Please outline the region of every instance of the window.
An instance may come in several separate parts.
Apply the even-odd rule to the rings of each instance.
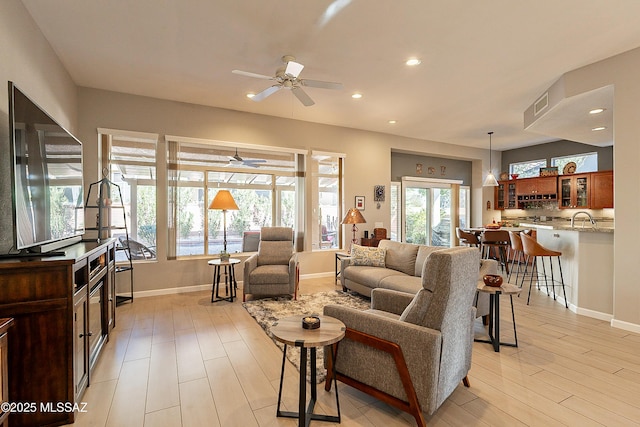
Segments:
[[[563,174],[563,169],[568,162],[576,162],[576,173],[593,172],[598,170],[598,157],[597,152],[588,153],[558,157],[551,157],[551,166],[557,166],[560,174]]]
[[[156,157],[157,135],[145,134],[135,132],[103,130],[103,142],[108,153],[110,174],[109,179],[120,187],[122,194],[125,211],[126,224],[129,238],[151,249],[150,253],[155,257],[156,239]],[[119,215],[115,215],[112,219],[113,226],[124,226],[125,219]],[[112,237],[124,236],[124,230],[118,231],[113,230]],[[124,255],[118,251],[116,261],[124,261]]]
[[[509,164],[509,174],[518,174],[520,178],[535,177],[539,176],[541,166],[542,167],[547,167],[547,162],[546,159],[536,160],[514,163]]]
[[[208,209],[209,205],[219,190],[224,189],[230,191],[239,209],[226,211],[226,230],[227,252],[233,253],[257,251],[255,235],[262,226],[287,226],[298,230],[299,204],[297,196],[304,183],[297,172],[299,165],[304,163],[304,154],[295,150],[243,145],[237,147],[229,143],[210,141],[198,141],[186,138],[167,136],[169,195],[169,257],[217,254],[224,249],[224,215],[222,211]]]
[[[342,175],[344,154],[318,152],[314,151],[311,156],[312,186],[312,192],[315,222],[312,226],[312,249],[334,249],[340,247],[340,226],[342,219]]]
[[[401,237],[401,209],[402,205],[401,196],[401,182],[391,182],[390,191],[390,207],[391,211],[390,234],[390,239],[396,241],[400,241]]]

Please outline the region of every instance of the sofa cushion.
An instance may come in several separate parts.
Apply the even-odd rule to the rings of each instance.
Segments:
[[[417,293],[422,288],[422,284],[421,277],[410,276],[398,272],[397,274],[388,276],[379,281],[379,287],[381,288],[390,289],[413,294]]]
[[[351,249],[350,260],[350,265],[360,266],[385,267],[385,248],[367,247],[353,244]]]
[[[440,247],[420,245],[417,253],[415,265],[415,269],[414,276],[421,277],[424,264],[428,256],[432,253],[440,250],[447,249],[444,247]]]
[[[381,280],[390,275],[399,275],[397,271],[391,269],[365,266],[354,266],[350,265],[343,272],[345,280],[349,280],[371,288],[379,287],[378,286]]]
[[[379,246],[380,248],[384,248],[386,250],[385,263],[386,268],[390,268],[404,273],[408,275],[415,275],[416,258],[419,246],[414,244],[404,243],[388,240],[381,240]]]

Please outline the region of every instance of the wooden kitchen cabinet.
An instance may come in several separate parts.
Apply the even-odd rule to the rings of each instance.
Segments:
[[[498,185],[495,189],[495,200],[494,205],[497,210],[511,209],[515,209],[517,207],[516,203],[517,199],[516,190],[516,180],[507,180],[505,181],[498,181]]]
[[[586,174],[563,175],[558,178],[558,192],[560,196],[560,201],[558,205],[559,209],[585,209],[591,207],[590,193],[591,189],[591,173],[584,173]]]
[[[591,184],[590,205],[591,209],[614,208],[614,192],[613,171],[603,171],[601,172],[595,172],[591,173]]]
[[[557,183],[557,177],[553,176],[549,177],[543,177],[527,178],[515,180],[516,184],[517,204],[520,209],[535,207],[540,207],[541,204],[545,203],[556,202],[558,190]]]

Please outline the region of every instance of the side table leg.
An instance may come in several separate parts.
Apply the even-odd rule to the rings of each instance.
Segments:
[[[499,306],[500,296],[500,292],[496,292],[494,296],[495,301],[494,304],[494,317],[495,315],[494,323],[495,331],[494,340],[493,344],[495,353],[500,351],[500,313]]]
[[[299,387],[299,426],[306,426],[306,380],[307,358],[307,347],[300,347],[300,364]]]
[[[287,346],[288,345],[284,344],[283,355],[282,361],[281,372],[279,388],[277,406],[277,411],[276,416],[279,417],[283,416],[280,409],[282,392],[283,383],[285,368]]]

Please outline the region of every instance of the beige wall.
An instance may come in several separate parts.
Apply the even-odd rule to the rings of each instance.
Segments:
[[[564,76],[566,85],[567,97],[573,96],[611,84],[614,84],[614,185],[615,207],[614,272],[614,325],[640,332],[640,283],[637,269],[640,258],[636,247],[637,237],[640,233],[640,222],[638,218],[640,211],[640,199],[637,195],[640,182],[640,169],[637,164],[640,159],[640,123],[638,119],[640,100],[640,85],[637,78],[640,73],[640,49],[636,49],[568,73]]]
[[[0,253],[7,253],[13,246],[13,236],[10,169],[11,163],[9,140],[8,100],[7,81],[13,81],[23,92],[44,109],[61,125],[75,133],[77,121],[77,88],[46,40],[20,1],[16,0],[1,0],[0,5],[0,83],[0,167],[0,241]]]
[[[161,151],[164,151],[164,134],[211,140],[219,140],[309,150],[331,151],[345,153],[345,208],[352,207],[355,195],[366,195],[366,209],[363,213],[369,225],[360,229],[370,229],[375,222],[381,222],[388,228],[390,220],[389,201],[385,201],[378,211],[373,204],[373,189],[375,185],[390,186],[391,148],[434,156],[461,158],[460,153],[465,153],[465,159],[474,161],[474,179],[483,172],[478,168],[482,161],[488,162],[488,151],[429,141],[424,141],[364,131],[201,106],[86,88],[80,88],[79,93],[79,138],[85,142],[85,178],[87,182],[98,180],[97,152],[97,128],[107,128],[160,134]],[[203,284],[209,282],[211,271],[203,260],[164,261],[165,236],[158,232],[159,262],[136,266],[136,290],[146,290]],[[334,270],[334,252],[314,251],[301,254],[301,274],[306,275],[323,274]],[[166,207],[160,202],[158,216],[158,230],[167,229]],[[314,215],[314,206],[307,205],[305,224],[310,224]],[[159,183],[165,182],[166,174],[159,169],[158,174]],[[476,208],[473,213],[479,218],[486,212]],[[474,187],[475,194],[482,194],[482,187]],[[482,196],[476,196],[476,204],[481,205]],[[484,189],[490,197],[494,189]],[[482,223],[486,219],[476,219],[474,223]],[[160,201],[167,198],[159,194]]]

